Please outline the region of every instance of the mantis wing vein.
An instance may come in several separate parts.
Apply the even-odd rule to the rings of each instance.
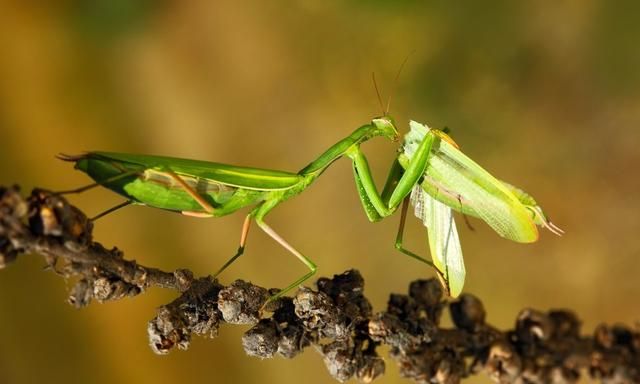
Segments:
[[[450,296],[457,297],[461,292],[464,284],[466,273],[462,251],[458,234],[451,208],[436,200],[423,191],[417,184],[413,189],[411,195],[411,202],[414,207],[414,213],[423,223],[427,228],[430,249],[433,261],[442,274]]]
[[[473,209],[474,213],[483,220],[502,237],[519,242],[532,242],[537,240],[538,232],[530,212],[506,186],[451,144],[443,139],[430,157],[425,180],[434,180],[437,184],[436,189],[440,188],[459,195],[459,202]],[[429,128],[419,123],[411,121],[411,134],[417,139],[429,133]]]

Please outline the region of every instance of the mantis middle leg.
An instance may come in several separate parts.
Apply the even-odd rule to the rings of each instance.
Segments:
[[[253,213],[249,213],[245,218],[241,232],[240,243],[236,254],[229,259],[213,276],[215,278],[220,274],[235,261],[239,257],[244,254],[245,246],[252,218],[253,218]]]
[[[172,171],[167,171],[168,174],[207,212],[203,214],[199,212],[183,212],[183,214],[194,216],[200,216],[209,217],[214,213],[214,208],[194,189],[190,186],[178,175]],[[245,218],[241,232],[240,243],[236,254],[229,259],[213,276],[215,278],[234,262],[238,258],[244,253],[247,238],[250,227],[251,220],[254,214],[260,207],[257,208],[257,209],[248,214]]]

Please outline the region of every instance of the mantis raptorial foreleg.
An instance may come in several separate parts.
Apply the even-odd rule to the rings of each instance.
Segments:
[[[356,166],[356,162],[354,160],[353,165],[353,171],[354,179],[359,197],[362,203],[363,208],[370,222],[376,222],[382,219],[384,217],[379,214],[379,210],[374,207],[372,202],[369,198],[364,186],[361,176]],[[386,206],[384,203],[380,205],[384,207]],[[373,193],[377,195],[377,192]]]
[[[386,205],[388,205],[393,192],[397,187],[399,181],[404,173],[404,170],[397,157],[392,164],[389,170],[387,178],[381,194],[381,198]]]
[[[377,214],[376,218],[383,218],[389,216],[394,212],[396,207],[389,207],[382,199],[377,190],[366,158],[359,147],[355,147],[348,155],[353,160],[354,173],[358,190],[359,196],[367,211],[374,210]],[[368,217],[372,214],[368,213]]]
[[[411,191],[413,187],[423,175],[428,165],[429,156],[434,145],[438,145],[439,137],[434,135],[427,135],[417,149],[416,154],[410,161],[407,167],[403,173],[397,170],[398,164],[394,161],[382,195],[379,194],[375,185],[367,160],[359,146],[355,146],[346,153],[352,159],[359,196],[365,208],[372,207],[381,218],[389,216],[394,212],[402,201]],[[372,215],[367,211],[368,216],[371,220]],[[385,201],[387,196],[389,201]]]
[[[373,222],[390,215],[396,210],[400,202],[403,201],[402,211],[399,228],[395,244],[397,250],[434,268],[442,280],[443,274],[431,261],[404,248],[402,242],[408,204],[408,195],[424,174],[433,146],[438,144],[439,136],[429,135],[422,142],[404,172],[397,159],[392,165],[383,191],[379,196],[366,159],[359,147],[355,147],[349,155],[353,161],[354,173],[359,196],[369,219]]]

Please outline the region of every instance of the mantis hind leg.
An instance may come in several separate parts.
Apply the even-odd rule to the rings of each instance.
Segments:
[[[258,226],[268,235],[300,260],[310,271],[280,291],[269,298],[267,303],[272,301],[282,296],[308,279],[316,273],[317,268],[316,264],[293,247],[262,220],[262,216],[258,216],[256,219]]]
[[[240,244],[236,253],[236,254],[229,259],[213,276],[215,278],[220,274],[228,267],[238,258],[243,255],[248,234],[250,228],[251,220],[254,214],[250,213],[245,218],[242,229],[240,240]]]
[[[119,180],[125,178],[141,174],[137,170],[135,171],[127,171],[122,173],[94,183],[89,184],[79,188],[74,189],[55,192],[56,195],[73,194],[80,193],[93,188],[100,186],[104,186],[111,183]]]
[[[209,202],[193,188],[186,183],[180,176],[171,170],[165,170],[166,173],[178,183],[178,185],[186,191],[203,209],[207,213],[203,215],[199,212],[194,212],[186,211],[182,214],[190,215],[207,217],[206,214],[212,215],[215,209],[213,207]]]
[[[82,187],[70,190],[55,192],[56,195],[73,194],[80,193],[98,186],[104,186],[111,183],[119,180],[125,178],[141,174],[139,171],[128,171],[121,169],[124,172],[122,173],[97,182],[86,185]],[[89,219],[91,221],[95,221],[109,214],[133,203],[133,200],[128,200],[108,209],[100,213]]]

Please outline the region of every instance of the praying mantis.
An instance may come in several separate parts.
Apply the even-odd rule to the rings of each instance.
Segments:
[[[411,120],[409,133],[405,136],[403,150],[398,159],[399,163],[406,167],[420,143],[428,135],[440,137],[437,147],[432,149],[430,160],[421,182],[413,187],[410,199],[416,216],[422,220],[427,229],[432,260],[444,286],[452,297],[457,297],[462,290],[466,273],[458,233],[452,213],[452,209],[483,220],[502,237],[518,242],[527,243],[536,241],[538,237],[537,225],[544,227],[560,237],[564,232],[549,220],[533,198],[525,192],[503,181],[498,180],[461,152],[457,144],[443,131],[431,129],[424,125]]]
[[[544,226],[559,234],[559,229],[549,222],[533,199],[523,191],[497,180],[463,154],[449,137],[441,131],[429,129],[415,122],[411,122],[411,132],[405,137],[404,150],[393,163],[381,194],[377,189],[361,145],[374,137],[382,137],[394,141],[399,141],[399,134],[393,119],[385,114],[360,127],[331,147],[297,173],[229,165],[205,161],[159,156],[105,152],[88,152],[77,156],[59,155],[60,159],[75,162],[75,168],[89,175],[96,183],[63,193],[80,192],[96,186],[103,186],[126,198],[126,202],[106,211],[98,217],[130,204],[144,205],[198,217],[218,217],[230,214],[246,207],[253,207],[245,217],[237,252],[214,274],[215,278],[243,254],[252,220],[268,235],[305,265],[309,271],[272,296],[269,301],[276,299],[312,276],[317,270],[316,264],[290,244],[265,222],[265,217],[279,204],[303,192],[335,161],[345,156],[351,160],[358,195],[368,219],[373,222],[391,216],[402,203],[401,221],[395,244],[398,250],[435,268],[447,292],[454,297],[460,293],[464,280],[464,267],[459,241],[450,209],[485,220],[500,236],[519,242],[533,242],[539,237],[535,224]],[[403,248],[403,233],[409,200],[414,202],[416,212],[427,226],[433,262]]]

